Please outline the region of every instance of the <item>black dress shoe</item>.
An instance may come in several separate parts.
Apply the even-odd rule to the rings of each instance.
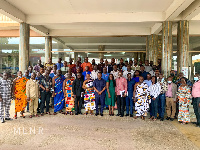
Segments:
[[[158,118],[157,116],[157,119],[161,119],[160,115]]]
[[[193,124],[197,125],[197,122],[190,122]]]
[[[164,118],[161,118],[160,121],[164,121]]]
[[[115,115],[118,116],[120,116],[120,114]]]
[[[103,116],[103,114],[99,114],[102,116]]]
[[[124,117],[122,114],[120,117]]]
[[[98,116],[100,114],[96,113],[95,116]]]
[[[166,120],[170,120],[170,117],[167,117]]]
[[[5,120],[14,120],[11,118],[5,118]]]
[[[78,113],[75,113],[75,115],[78,115]]]
[[[129,114],[124,115],[127,116],[129,116]]]
[[[133,117],[132,113],[130,116],[131,117]]]
[[[175,118],[170,118],[171,121],[175,120],[173,119]]]

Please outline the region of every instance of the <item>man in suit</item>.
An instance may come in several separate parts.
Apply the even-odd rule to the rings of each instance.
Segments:
[[[81,114],[82,102],[84,89],[82,87],[84,80],[82,77],[82,74],[81,73],[77,73],[77,77],[73,82],[72,86],[72,90],[74,95],[75,101],[75,115]]]
[[[108,62],[109,61],[105,60],[105,64],[104,68],[107,68],[107,72],[109,73],[113,70],[113,66],[108,64]],[[101,71],[103,72],[103,67]]]
[[[100,115],[103,116],[103,111],[105,103],[105,96],[106,92],[105,94],[106,85],[106,81],[103,79],[102,78],[102,74],[100,71],[98,74],[98,78],[95,80],[94,80],[93,84],[95,92],[95,98],[96,110],[96,114],[95,114],[96,116],[100,114],[99,113],[98,106],[100,102],[101,104]]]
[[[170,75],[170,77],[168,77],[167,89],[166,93],[165,97],[166,95],[166,106],[167,118],[165,119],[169,120],[169,118],[172,122],[173,121],[175,116],[176,110],[177,94],[176,96],[177,89],[177,85],[172,82],[172,78],[173,79]]]

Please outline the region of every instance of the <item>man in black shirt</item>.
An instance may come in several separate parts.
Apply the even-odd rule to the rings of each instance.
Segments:
[[[81,114],[82,103],[82,99],[84,94],[83,95],[84,89],[82,87],[84,81],[81,77],[82,75],[81,73],[77,73],[77,77],[73,82],[72,86],[72,90],[74,95],[75,101],[75,115]]]

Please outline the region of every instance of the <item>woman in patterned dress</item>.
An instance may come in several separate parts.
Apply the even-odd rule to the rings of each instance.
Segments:
[[[191,90],[189,86],[185,83],[187,83],[187,79],[183,77],[182,79],[181,77],[181,84],[178,89],[177,96],[178,94],[179,104],[179,108],[178,121],[182,123],[180,124],[185,124],[189,122],[190,122],[189,109],[189,103],[191,98],[192,98],[191,94]]]
[[[93,85],[93,81],[90,76],[90,74],[88,74],[86,76],[86,80],[83,82],[83,86],[82,86],[85,91],[84,98],[84,102],[85,112],[86,110],[85,114],[87,115],[89,110],[92,116],[93,112],[94,109],[95,111],[95,98]]]
[[[73,113],[74,109],[75,111],[74,104],[75,99],[72,91],[72,85],[75,78],[71,76],[71,73],[69,72],[68,71],[65,75],[66,79],[64,80],[63,87],[64,95],[65,99],[66,113],[65,112],[66,116],[69,112],[71,116],[72,114],[73,116]]]
[[[28,80],[27,78],[22,76],[22,72],[20,71],[18,72],[18,76],[13,82],[14,91],[15,107],[15,114],[14,119],[17,119],[17,112],[20,112],[21,114],[21,116],[19,116],[25,118],[25,116],[23,114],[27,104],[26,97],[27,99],[26,94],[26,84]]]
[[[133,118],[137,119],[140,115],[143,121],[144,119],[145,121],[145,116],[147,116],[147,113],[149,109],[149,102],[150,98],[148,90],[148,86],[144,81],[144,79],[141,75],[139,78],[139,82],[136,83],[134,87],[133,95],[134,103],[135,101],[135,106],[136,116]]]

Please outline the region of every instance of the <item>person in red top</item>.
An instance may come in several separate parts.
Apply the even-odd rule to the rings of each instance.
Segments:
[[[115,91],[117,98],[117,106],[118,112],[117,116],[123,117],[124,116],[125,102],[125,98],[127,94],[127,80],[123,77],[121,76],[123,75],[122,72],[123,71],[119,71],[118,75],[120,76],[116,79],[116,86]]]
[[[83,73],[85,71],[85,67],[88,66],[89,67],[89,71],[92,71],[92,65],[89,61],[88,63],[88,57],[85,57],[85,62],[81,64],[82,69],[83,67]]]
[[[71,63],[73,62],[72,58],[70,58],[68,67],[71,68],[72,73],[76,73],[76,65]]]

